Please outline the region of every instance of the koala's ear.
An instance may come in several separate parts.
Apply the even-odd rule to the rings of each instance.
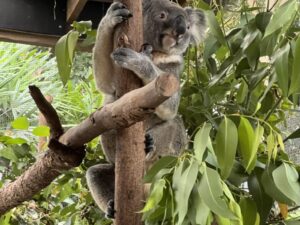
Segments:
[[[198,9],[194,9],[190,7],[186,7],[185,10],[189,18],[190,24],[190,30],[189,28],[191,35],[191,43],[196,46],[202,42],[205,36],[206,28],[206,21],[205,16],[203,11]]]

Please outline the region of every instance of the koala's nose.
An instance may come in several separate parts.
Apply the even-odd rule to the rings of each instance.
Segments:
[[[177,36],[184,34],[186,31],[186,25],[185,18],[183,16],[179,16],[175,18],[174,26],[174,30]]]

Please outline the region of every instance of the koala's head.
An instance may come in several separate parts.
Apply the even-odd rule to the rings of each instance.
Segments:
[[[144,31],[144,41],[152,46],[154,51],[162,52],[168,54],[181,54],[185,52],[190,43],[196,45],[202,41],[205,33],[205,18],[203,12],[200,10],[189,8],[183,8],[176,4],[168,0],[144,0],[143,3]]]

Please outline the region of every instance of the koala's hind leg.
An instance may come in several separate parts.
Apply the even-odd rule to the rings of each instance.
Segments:
[[[177,156],[186,148],[188,140],[186,131],[182,119],[177,115],[174,119],[165,121],[150,128],[147,132],[149,134],[153,137],[154,145],[154,149],[146,155],[146,170],[148,170],[150,166],[162,156],[172,155]]]
[[[97,204],[102,211],[107,213],[108,202],[114,199],[114,183],[115,177],[114,170],[114,166],[110,164],[99,164],[91,167],[87,170],[86,176],[87,180],[87,184],[94,200],[95,200]]]

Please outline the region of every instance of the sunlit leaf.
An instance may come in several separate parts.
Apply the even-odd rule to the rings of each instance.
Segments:
[[[29,122],[27,118],[28,117],[19,117],[12,122],[11,123],[12,127],[15,129],[23,130],[27,130],[29,126]]]
[[[60,38],[57,43],[55,47],[55,53],[57,61],[57,64],[60,76],[62,81],[64,85],[66,84],[70,76],[72,64],[73,60],[74,52],[77,42],[79,36],[79,32],[75,31],[70,31],[70,32]]]
[[[47,126],[40,126],[35,128],[34,128],[32,132],[34,135],[41,137],[48,137],[50,134],[50,128]]]

